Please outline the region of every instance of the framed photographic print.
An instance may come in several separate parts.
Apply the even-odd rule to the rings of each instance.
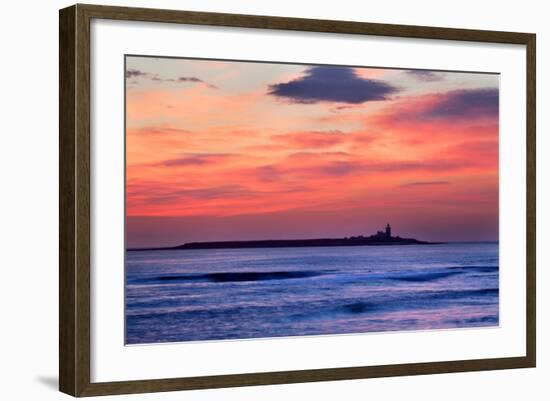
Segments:
[[[76,5],[60,11],[60,391],[76,396],[147,392],[535,367],[535,34],[85,5]]]

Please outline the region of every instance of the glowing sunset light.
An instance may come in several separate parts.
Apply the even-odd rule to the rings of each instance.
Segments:
[[[131,56],[126,59],[126,203],[128,247],[176,245],[191,241],[297,238],[325,238],[371,233],[390,220],[400,235],[435,241],[498,240],[498,196],[499,76],[494,74],[439,72],[392,69],[176,59]]]

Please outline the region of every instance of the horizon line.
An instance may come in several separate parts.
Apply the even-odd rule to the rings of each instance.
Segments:
[[[125,251],[146,250],[161,250],[165,249],[167,250],[176,248],[188,244],[212,243],[235,242],[257,242],[280,241],[296,241],[319,240],[343,239],[356,238],[360,236],[350,236],[352,237],[332,238],[327,237],[325,238],[310,238],[288,239],[272,239],[250,240],[220,240],[198,241],[192,241],[184,242],[173,245],[162,245],[125,247]],[[451,240],[434,242],[434,244],[446,244],[453,243],[451,244],[470,243],[499,243],[499,239],[494,240]],[[366,239],[370,237],[362,237]],[[411,239],[409,238],[401,238],[404,239]]]

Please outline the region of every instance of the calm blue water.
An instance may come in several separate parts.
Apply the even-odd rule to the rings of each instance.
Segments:
[[[127,252],[126,319],[128,344],[330,334],[469,327],[498,325],[499,280],[498,261],[498,243],[465,243],[440,245],[378,246],[295,248],[158,251]]]

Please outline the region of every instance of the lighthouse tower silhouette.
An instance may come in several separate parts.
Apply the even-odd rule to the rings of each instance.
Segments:
[[[385,232],[387,238],[391,238],[391,227],[389,223],[386,225]]]

